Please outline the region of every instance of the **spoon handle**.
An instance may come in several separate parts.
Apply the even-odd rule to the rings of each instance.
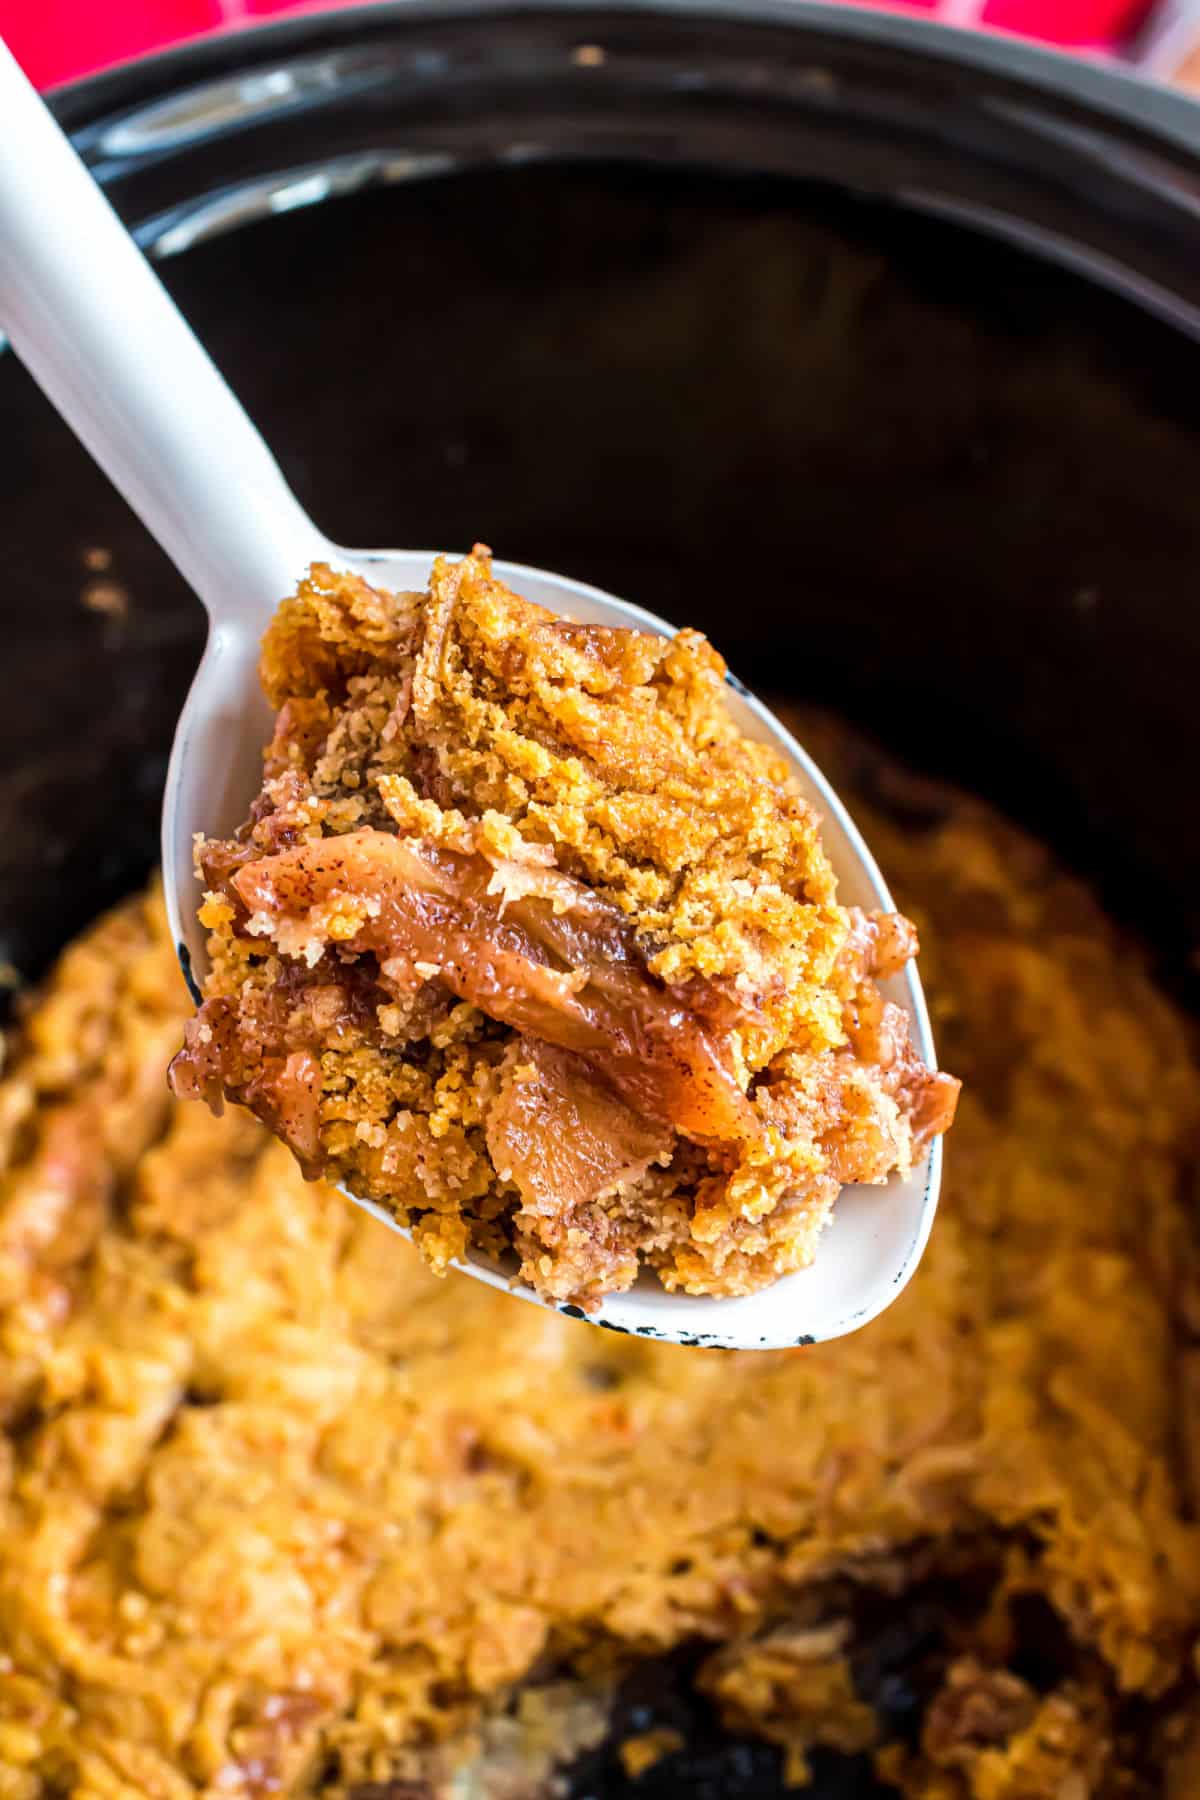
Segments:
[[[295,500],[267,446],[15,60],[0,40],[0,327],[39,384],[217,620],[259,626],[310,560],[325,554],[325,542]]]

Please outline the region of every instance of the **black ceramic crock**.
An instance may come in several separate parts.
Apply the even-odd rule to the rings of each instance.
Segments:
[[[481,537],[507,557],[560,568],[708,631],[754,686],[842,709],[920,767],[970,785],[1051,840],[1150,941],[1168,978],[1185,983],[1200,924],[1200,842],[1193,797],[1200,766],[1200,111],[1184,99],[1037,51],[880,15],[761,1],[751,4],[385,5],[253,31],[125,68],[57,95],[58,112],[272,444],[304,505],[340,542],[464,546]],[[202,611],[9,354],[1,355],[0,961],[11,984],[30,979],[96,911],[140,882],[154,862],[161,788],[174,719],[203,641]],[[671,1758],[670,1791],[766,1794],[777,1781],[774,1753],[705,1740],[688,1773]],[[622,1792],[612,1757],[581,1771],[577,1793]],[[824,1792],[868,1792],[862,1768],[828,1766]],[[920,1651],[919,1602],[897,1659]],[[678,1707],[667,1670],[653,1704]]]

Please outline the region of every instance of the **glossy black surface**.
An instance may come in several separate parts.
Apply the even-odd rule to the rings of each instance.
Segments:
[[[180,299],[270,437],[296,489],[323,524],[348,542],[462,545],[481,537],[506,555],[570,571],[709,631],[752,684],[841,706],[929,768],[960,776],[1055,838],[1136,914],[1138,880],[1154,884],[1148,920],[1167,955],[1181,956],[1197,926],[1200,842],[1189,827],[1200,638],[1194,587],[1200,553],[1200,353],[1196,345],[1100,291],[954,228],[779,180],[593,166],[475,171],[437,182],[381,188],[214,239],[163,266]],[[0,509],[6,546],[4,700],[0,718],[0,928],[6,958],[31,975],[69,933],[153,861],[159,789],[174,716],[203,639],[201,611],[11,358],[0,359]],[[130,603],[125,617],[89,610],[84,552],[106,547]]]
[[[598,11],[437,14],[380,8],[352,31],[323,24],[246,38],[88,86],[65,98],[63,113],[144,241],[174,251],[163,271],[322,526],[351,544],[464,546],[481,537],[506,556],[560,568],[708,630],[752,685],[840,707],[915,762],[986,792],[1095,876],[1181,979],[1200,931],[1200,837],[1193,825],[1200,681],[1200,363],[1192,115],[1174,103],[1146,104],[1092,73],[1062,79],[1052,62],[959,61],[893,21],[835,26],[821,13],[741,21]],[[155,861],[160,789],[175,716],[203,641],[202,612],[11,358],[0,355],[0,521],[5,555],[0,663],[0,958],[27,979],[99,908],[138,883]],[[636,1792],[773,1792],[777,1759],[712,1737]],[[916,1706],[913,1669],[939,1656],[937,1621],[913,1616],[904,1643],[877,1658],[897,1709]],[[963,210],[1009,238],[1030,226],[1092,276],[1071,275],[946,219]],[[667,1718],[693,1704],[679,1663],[625,1706]],[[610,1748],[581,1767],[576,1792],[615,1795],[625,1787]],[[825,1767],[821,1794],[868,1792],[862,1767]]]

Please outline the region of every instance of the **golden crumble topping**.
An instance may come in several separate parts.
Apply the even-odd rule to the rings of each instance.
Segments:
[[[518,1254],[521,1277],[548,1297],[591,1305],[650,1266],[667,1287],[720,1295],[749,1292],[808,1262],[841,1186],[905,1173],[952,1116],[958,1083],[925,1067],[910,1044],[906,1017],[875,985],[916,953],[915,933],[900,916],[868,917],[840,906],[814,815],[775,750],[744,738],[727,712],[722,661],[694,631],[668,638],[564,621],[512,594],[481,550],[457,563],[437,562],[426,594],[389,594],[320,566],[281,607],[264,640],[261,675],[277,720],[260,795],[238,837],[201,847],[213,968],[174,1074],[177,1093],[243,1102],[288,1143],[303,1165],[393,1209],[438,1270],[470,1248]]]
[[[930,946],[927,983],[946,1047],[968,1079],[937,1228],[920,1270],[898,1303],[857,1335],[804,1351],[734,1355],[664,1346],[593,1330],[458,1279],[439,1284],[414,1252],[320,1183],[304,1183],[290,1154],[240,1108],[219,1119],[168,1096],[162,1074],[188,1008],[156,894],[122,907],[70,948],[25,1018],[0,1093],[0,1800],[447,1800],[470,1792],[510,1800],[554,1792],[550,1765],[596,1740],[605,1692],[624,1668],[684,1644],[702,1645],[699,1692],[734,1727],[779,1744],[794,1775],[819,1744],[871,1755],[912,1800],[1188,1800],[1195,1790],[1200,1550],[1195,1514],[1197,1272],[1183,1181],[1194,1164],[1200,1085],[1186,1026],[1087,895],[1030,842],[974,805],[937,796],[896,826],[870,815],[869,828]],[[625,1730],[619,1753],[649,1781],[681,1765],[674,1717]],[[811,719],[805,737],[837,766]]]

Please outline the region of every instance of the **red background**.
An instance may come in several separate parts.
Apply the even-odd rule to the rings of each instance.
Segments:
[[[0,0],[0,31],[34,82],[47,88],[125,60],[215,30],[232,31],[269,16],[336,9],[350,0]],[[1003,29],[1050,43],[1102,52],[1113,48],[1146,15],[1151,0],[904,0],[894,9],[917,12],[955,23]]]

